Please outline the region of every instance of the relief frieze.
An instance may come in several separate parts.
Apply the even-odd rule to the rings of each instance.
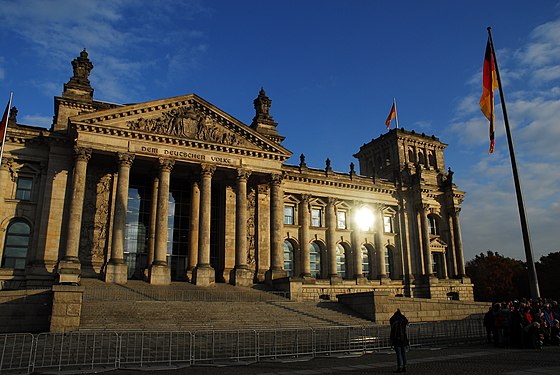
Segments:
[[[127,125],[130,129],[183,138],[193,139],[201,141],[218,143],[229,146],[242,146],[246,143],[244,139],[237,134],[220,125],[217,119],[215,119],[192,106],[171,109],[166,112],[162,112],[159,117],[147,118],[140,118],[131,121],[127,121]]]

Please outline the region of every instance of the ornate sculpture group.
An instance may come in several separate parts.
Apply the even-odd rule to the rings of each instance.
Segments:
[[[212,117],[197,110],[191,106],[187,107],[176,108],[161,114],[161,116],[153,118],[140,118],[136,120],[126,122],[131,130],[138,130],[171,136],[195,139],[202,141],[213,142],[231,146],[243,145],[243,139],[233,132],[226,129],[217,123]]]

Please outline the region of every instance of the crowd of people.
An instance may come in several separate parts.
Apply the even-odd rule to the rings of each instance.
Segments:
[[[550,301],[543,299],[529,300],[523,299],[508,302],[494,303],[484,317],[484,325],[487,335],[487,341],[498,347],[532,348],[540,350],[543,345],[560,345],[560,307],[556,301]]]

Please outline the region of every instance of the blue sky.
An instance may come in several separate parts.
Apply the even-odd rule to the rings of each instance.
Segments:
[[[492,27],[525,198],[535,259],[559,249],[557,232],[560,215],[559,173],[560,107],[560,4],[556,1],[399,1],[351,0],[217,1],[152,1],[0,0],[0,96],[13,92],[19,123],[49,127],[53,117],[53,96],[59,95],[72,73],[70,61],[85,47],[94,65],[91,78],[95,99],[120,103],[141,102],[192,93],[197,94],[248,125],[254,116],[253,101],[262,85],[272,100],[271,112],[286,140],[282,144],[295,154],[289,163],[296,165],[304,152],[308,166],[322,168],[329,157],[335,170],[346,172],[360,146],[386,131],[384,123],[394,96],[397,102],[400,127],[437,136],[448,145],[445,165],[455,170],[454,181],[467,195],[460,215],[466,261],[489,249],[519,259],[525,259],[501,111],[497,102],[496,152],[488,156],[488,124],[479,109],[482,65],[488,25]]]

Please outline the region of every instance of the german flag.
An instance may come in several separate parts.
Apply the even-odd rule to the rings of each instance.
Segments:
[[[488,37],[483,67],[483,91],[480,100],[480,106],[481,110],[489,121],[490,123],[489,135],[490,139],[490,146],[489,153],[493,153],[495,144],[494,123],[494,92],[498,87],[498,85],[494,57],[490,40]]]
[[[386,120],[386,125],[387,129],[389,129],[392,119],[396,117],[396,109],[395,102],[393,102],[393,104],[391,108],[390,112]]]

